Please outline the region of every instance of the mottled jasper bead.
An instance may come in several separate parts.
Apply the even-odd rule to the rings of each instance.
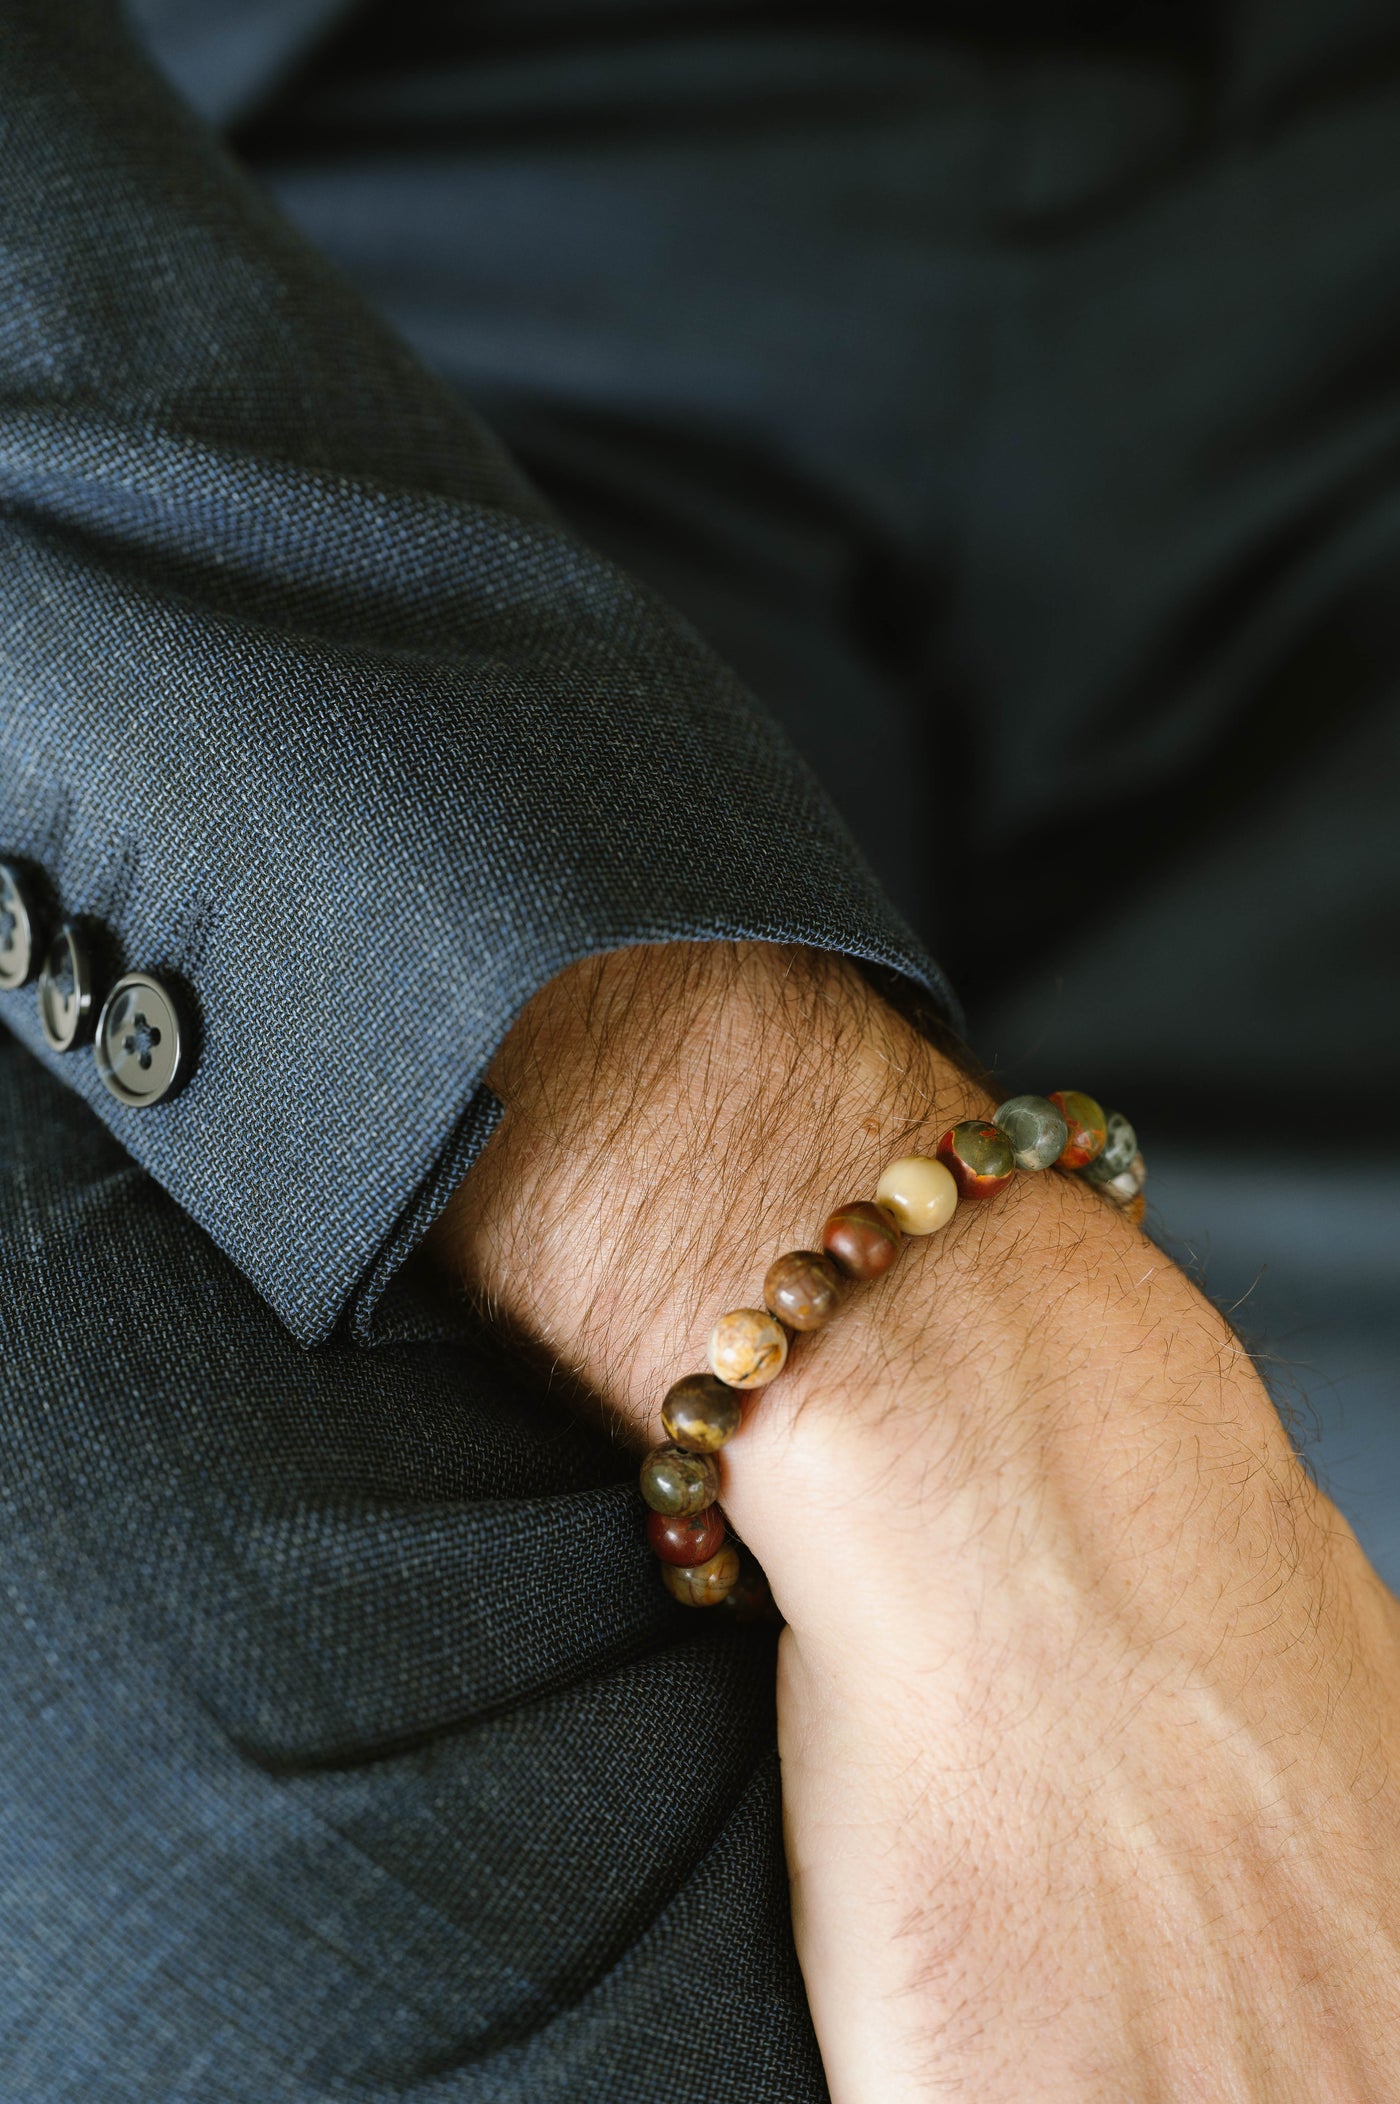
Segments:
[[[890,1164],[881,1175],[876,1190],[876,1201],[892,1214],[905,1234],[916,1236],[930,1234],[948,1223],[956,1209],[959,1194],[956,1179],[945,1163],[926,1156],[905,1156]]]
[[[1049,1098],[1064,1117],[1068,1130],[1068,1141],[1059,1158],[1059,1166],[1066,1169],[1082,1169],[1101,1153],[1106,1140],[1107,1124],[1106,1114],[1096,1100],[1081,1091],[1052,1091]]]
[[[751,1389],[767,1385],[784,1368],[788,1350],[788,1337],[780,1322],[765,1309],[743,1308],[726,1312],[713,1327],[707,1348],[711,1370],[721,1381],[734,1388]]]
[[[667,1564],[691,1567],[700,1565],[714,1557],[724,1544],[726,1532],[723,1514],[713,1505],[703,1512],[680,1516],[668,1516],[653,1512],[647,1519],[647,1540],[657,1557]]]
[[[740,1575],[721,1603],[721,1612],[728,1618],[740,1623],[750,1623],[765,1619],[781,1622],[782,1617],[776,1607],[765,1575],[751,1556],[741,1555]]]
[[[643,1460],[640,1472],[640,1487],[645,1501],[654,1513],[673,1516],[698,1513],[713,1504],[718,1494],[719,1482],[717,1465],[708,1454],[688,1451],[672,1442],[653,1448]]]
[[[1105,1144],[1099,1154],[1082,1172],[1087,1180],[1093,1183],[1106,1183],[1129,1169],[1138,1151],[1135,1131],[1129,1121],[1119,1113],[1114,1112],[1107,1115]]]
[[[660,1567],[663,1580],[668,1590],[676,1600],[687,1606],[706,1607],[718,1605],[733,1588],[740,1575],[740,1560],[738,1550],[727,1542],[716,1554],[698,1565],[684,1567],[662,1562]]]
[[[1125,1172],[1116,1177],[1095,1180],[1094,1187],[1099,1194],[1121,1208],[1130,1203],[1138,1194],[1141,1187],[1129,1172]]]
[[[764,1302],[772,1314],[793,1331],[810,1332],[822,1327],[838,1309],[841,1291],[841,1276],[829,1257],[817,1251],[799,1250],[785,1253],[771,1265],[764,1279]]]
[[[1121,1210],[1133,1215],[1133,1210],[1141,1197],[1147,1174],[1145,1163],[1141,1154],[1136,1154],[1127,1168],[1114,1177],[1096,1181],[1095,1188]],[[1139,1223],[1145,1208],[1145,1198],[1135,1218]]]
[[[937,1148],[937,1156],[951,1171],[963,1199],[988,1199],[1000,1192],[1013,1179],[1015,1163],[1011,1142],[998,1126],[987,1120],[968,1120],[959,1123],[941,1138]]]
[[[884,1275],[893,1264],[902,1246],[903,1232],[891,1213],[872,1201],[858,1201],[840,1207],[828,1217],[821,1234],[822,1248],[847,1276],[864,1281],[874,1280]]]
[[[1029,1094],[1014,1097],[1003,1103],[994,1114],[993,1121],[1010,1141],[1016,1167],[1025,1171],[1044,1171],[1058,1162],[1070,1136],[1066,1121],[1054,1104],[1042,1096]]]
[[[669,1390],[662,1407],[662,1422],[669,1439],[689,1452],[710,1453],[722,1447],[738,1430],[742,1410],[734,1390],[708,1372],[686,1375]]]

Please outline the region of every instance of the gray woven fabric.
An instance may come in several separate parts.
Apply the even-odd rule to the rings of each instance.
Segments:
[[[0,1038],[0,1556],[5,1600],[0,1622],[0,2096],[9,2104],[371,2104],[656,2104],[672,2096],[747,2104],[808,2104],[823,2092],[787,1925],[773,1742],[771,1633],[716,1628],[675,1608],[656,1582],[624,1460],[461,1340],[302,1351],[236,1270],[70,1094],[7,1035]]]

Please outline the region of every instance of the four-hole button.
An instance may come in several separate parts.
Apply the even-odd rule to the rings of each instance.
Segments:
[[[96,1039],[96,1065],[103,1082],[118,1101],[130,1107],[146,1107],[166,1098],[183,1078],[185,1044],[179,1014],[173,996],[157,978],[140,972],[125,975],[111,990],[99,1016]]]

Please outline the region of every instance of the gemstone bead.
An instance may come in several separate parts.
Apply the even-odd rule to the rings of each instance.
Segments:
[[[858,1201],[839,1207],[825,1222],[821,1236],[822,1248],[848,1276],[865,1281],[879,1278],[890,1269],[902,1246],[903,1231],[891,1213],[878,1204],[868,1201]]]
[[[1141,1185],[1136,1183],[1129,1171],[1119,1177],[1095,1189],[1134,1225],[1141,1226],[1144,1219],[1146,1208],[1146,1198]]]
[[[884,1170],[876,1187],[876,1199],[893,1216],[906,1235],[923,1236],[943,1227],[951,1218],[959,1201],[956,1177],[944,1163],[930,1157],[914,1155],[897,1159]]]
[[[1052,1091],[1049,1098],[1065,1119],[1069,1135],[1067,1143],[1059,1158],[1059,1166],[1066,1169],[1082,1169],[1101,1153],[1107,1136],[1107,1118],[1102,1108],[1094,1098],[1080,1091]]]
[[[1114,1177],[1094,1180],[1095,1188],[1121,1210],[1130,1212],[1142,1193],[1147,1174],[1145,1163],[1141,1154],[1136,1154],[1127,1168]]]
[[[1058,1163],[1069,1138],[1068,1125],[1056,1106],[1045,1097],[1031,1094],[1016,1096],[1004,1102],[994,1114],[993,1121],[1011,1142],[1016,1168],[1028,1171],[1042,1171]]]
[[[718,1605],[734,1587],[740,1575],[740,1559],[737,1549],[729,1542],[714,1555],[696,1566],[684,1566],[662,1563],[660,1567],[662,1578],[668,1590],[676,1600],[687,1606],[706,1607]]]
[[[723,1446],[739,1428],[741,1413],[739,1400],[733,1389],[708,1372],[687,1375],[670,1387],[662,1407],[662,1422],[669,1439],[687,1451],[708,1454]]]
[[[1118,1112],[1107,1115],[1105,1143],[1100,1153],[1082,1172],[1091,1183],[1106,1183],[1129,1168],[1138,1152],[1136,1134],[1130,1122]]]
[[[984,1120],[967,1120],[959,1123],[941,1138],[937,1148],[938,1159],[946,1164],[956,1181],[960,1195],[964,1199],[986,1199],[998,1194],[1014,1176],[1015,1160],[1011,1142],[995,1123]]]
[[[812,1249],[787,1252],[772,1263],[764,1279],[764,1301],[771,1313],[790,1329],[808,1333],[822,1327],[838,1309],[841,1292],[841,1276],[831,1258]]]
[[[640,1488],[645,1501],[654,1513],[673,1516],[698,1513],[714,1503],[719,1489],[718,1467],[708,1454],[689,1451],[675,1444],[660,1444],[650,1451],[642,1462],[640,1473]]]
[[[715,1556],[725,1543],[726,1531],[723,1516],[718,1507],[712,1505],[704,1511],[682,1516],[669,1516],[653,1512],[647,1516],[647,1541],[658,1558],[668,1564],[688,1567],[701,1565]]]
[[[788,1337],[780,1322],[765,1309],[741,1308],[722,1315],[710,1334],[708,1356],[712,1372],[725,1384],[742,1390],[766,1386],[782,1369],[787,1358]]]
[[[725,1617],[740,1623],[751,1623],[762,1619],[781,1620],[765,1575],[751,1556],[742,1553],[740,1575],[719,1606]]]

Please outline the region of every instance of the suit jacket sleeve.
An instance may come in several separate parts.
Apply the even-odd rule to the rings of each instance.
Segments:
[[[602,948],[668,938],[773,937],[839,948],[939,991],[938,978],[875,887],[838,820],[775,729],[685,624],[564,531],[486,430],[436,384],[279,216],[147,65],[103,0],[13,0],[0,17],[0,95],[8,164],[0,210],[0,851],[34,869],[55,913],[101,923],[122,966],[168,973],[198,1017],[199,1063],[178,1097],[134,1111],[107,1095],[89,1053],[52,1054],[40,1038],[32,986],[0,995],[0,1017],[106,1118],[125,1145],[234,1260],[302,1341],[365,1322],[383,1279],[472,1159],[493,1115],[480,1077],[529,994],[571,960]]]

